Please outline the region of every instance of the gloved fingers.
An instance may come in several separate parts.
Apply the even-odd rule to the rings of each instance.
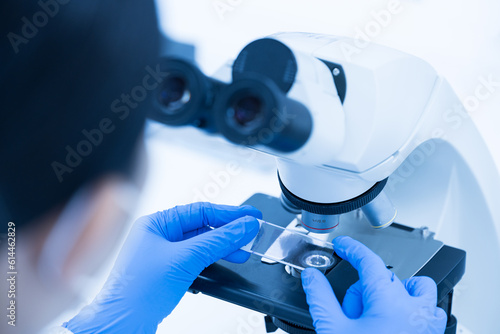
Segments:
[[[316,269],[312,268],[307,268],[302,272],[301,277],[303,288],[305,292],[308,305],[317,332],[321,333],[323,329],[325,333],[330,332],[335,324],[339,328],[343,322],[347,319],[332,289],[330,284],[324,275]]]
[[[222,258],[224,260],[234,263],[242,263],[246,262],[249,258],[250,257],[250,253],[247,252],[242,250],[236,250],[236,251]]]
[[[144,225],[155,233],[158,233],[166,239],[173,242],[183,240],[191,237],[200,233],[200,229],[204,230],[207,226],[218,227],[230,222],[238,218],[248,215],[260,218],[262,217],[261,212],[251,206],[236,206],[218,205],[206,202],[200,202],[181,206],[177,206],[169,210],[161,211],[151,215],[143,217],[140,219]]]
[[[436,307],[434,315],[437,320],[438,318],[438,325],[437,327],[442,328],[444,329],[436,332],[441,333],[442,333],[445,328],[446,328],[446,324],[448,319],[448,316],[446,312],[442,308],[438,307]]]
[[[245,216],[234,221],[226,225],[189,239],[183,242],[185,249],[189,252],[190,256],[189,261],[192,269],[197,273],[201,272],[205,268],[212,263],[233,253],[243,246],[247,244],[256,236],[259,229],[259,224],[256,218],[249,216]],[[239,257],[238,254],[233,256]]]
[[[357,319],[362,315],[363,311],[363,300],[361,280],[360,282],[359,280],[351,286],[347,291],[342,304],[342,308],[346,316],[351,319]]]
[[[194,230],[184,233],[182,239],[184,240],[189,239],[193,237],[207,232],[212,230],[213,229],[208,226],[207,226]]]
[[[379,284],[385,284],[392,281],[392,274],[386,267],[382,259],[367,247],[361,243],[347,236],[336,237],[333,241],[334,250],[339,256],[350,263],[358,272],[362,286],[370,286],[374,283]]]
[[[437,287],[435,282],[431,278],[424,276],[416,276],[402,281],[406,290],[410,296],[423,298],[427,303],[429,305],[435,306],[437,303]]]
[[[198,229],[205,226],[219,227],[241,217],[248,216],[253,216],[260,219],[262,216],[261,212],[255,208],[247,205],[243,206],[235,206],[221,205],[204,202],[200,202],[182,206],[178,206],[173,209],[177,215],[183,232],[184,233]]]

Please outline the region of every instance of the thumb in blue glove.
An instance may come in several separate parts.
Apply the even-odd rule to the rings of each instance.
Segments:
[[[250,206],[237,207],[218,205],[207,203],[195,203],[190,205],[180,206],[140,218],[133,226],[123,246],[113,269],[104,287],[94,301],[63,326],[76,333],[154,333],[158,325],[175,307],[198,275],[209,265],[220,259],[240,263],[246,261],[250,255],[239,249],[251,241],[257,234],[259,227],[257,219],[263,217],[258,210]]]
[[[388,269],[380,258],[364,245],[348,237],[338,237],[333,241],[335,251],[340,257],[349,262],[358,272],[360,279],[357,283],[353,284],[347,292],[341,307],[326,277],[316,269],[308,268],[302,274],[302,281],[317,334],[350,333],[393,334],[440,334],[444,333],[447,317],[445,311],[436,306],[437,296],[437,288],[433,280],[427,277],[414,277],[402,282]]]

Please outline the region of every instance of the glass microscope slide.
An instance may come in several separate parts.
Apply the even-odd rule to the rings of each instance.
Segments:
[[[260,228],[256,237],[248,244],[240,249],[264,258],[287,265],[299,270],[303,270],[308,267],[313,267],[322,270],[330,269],[335,263],[334,252],[332,243],[312,237],[306,234],[297,231],[284,228],[259,219]]]

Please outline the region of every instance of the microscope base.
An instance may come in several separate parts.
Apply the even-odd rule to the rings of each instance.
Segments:
[[[192,284],[190,291],[194,293],[199,292],[266,314],[278,320],[272,322],[276,324],[282,323],[297,324],[298,328],[313,329],[312,320],[302,287],[300,279],[289,275],[282,264],[263,264],[260,257],[253,255],[245,264],[235,264],[221,260],[205,269]],[[462,250],[447,246],[433,240],[432,237],[425,239],[435,246],[439,243],[439,247],[434,251],[429,250],[428,257],[422,265],[417,265],[417,270],[413,271],[417,276],[429,276],[438,284],[438,303],[448,314],[451,321],[451,305],[453,288],[461,279],[465,271],[465,263],[466,253]],[[273,197],[262,194],[256,194],[243,203],[253,205],[262,211],[264,219],[278,225],[287,226],[296,216],[284,210],[278,198]],[[338,299],[342,301],[348,288],[358,280],[358,275],[355,269],[346,261],[340,260],[326,275]],[[396,233],[406,233],[410,245],[415,238],[415,229],[403,225],[395,224],[392,231]],[[387,256],[397,252],[392,251],[391,244],[386,244],[385,252],[367,245],[386,261]],[[415,253],[413,257],[408,257],[410,263],[420,257]],[[403,272],[408,272],[412,266],[404,266]],[[344,225],[362,225],[363,222],[348,224]],[[407,278],[414,275],[410,274],[399,278]],[[273,326],[269,323],[268,329],[272,330]],[[395,265],[392,270],[398,270]]]

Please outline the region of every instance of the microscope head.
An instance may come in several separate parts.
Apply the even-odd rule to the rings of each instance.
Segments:
[[[158,107],[150,117],[169,125],[192,125],[211,133],[218,133],[237,145],[244,145],[277,157],[278,177],[283,194],[282,203],[290,211],[302,213],[302,225],[311,232],[328,233],[338,225],[340,215],[360,208],[374,228],[384,228],[394,222],[396,210],[383,190],[389,176],[419,144],[431,138],[430,134],[418,132],[419,126],[433,96],[438,77],[432,67],[418,58],[389,48],[370,44],[357,54],[348,50],[353,47],[350,39],[297,33],[284,33],[253,41],[244,47],[235,60],[224,65],[211,77],[205,76],[194,64],[178,59],[164,59],[161,70],[167,73],[159,92]]]

